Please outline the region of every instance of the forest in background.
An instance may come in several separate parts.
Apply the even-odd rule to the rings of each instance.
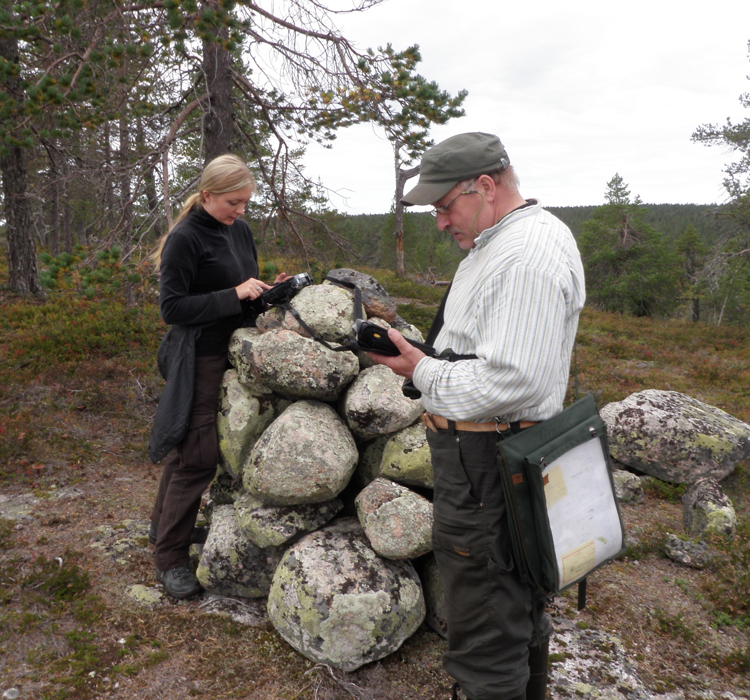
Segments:
[[[407,260],[407,271],[414,275],[424,274],[432,266],[441,277],[450,277],[465,254],[453,244],[449,236],[437,231],[435,221],[427,212],[408,212],[405,216],[405,248]],[[728,234],[728,226],[721,218],[722,206],[714,204],[644,204],[646,223],[660,231],[670,240],[675,241],[691,226],[695,228],[702,241],[709,245]],[[336,215],[332,217],[336,230],[355,246],[356,251],[367,265],[392,269],[393,255],[392,234],[393,214]],[[583,224],[591,218],[597,206],[550,207],[542,203],[545,209],[559,218],[568,226],[577,238],[583,230]]]
[[[169,229],[187,193],[193,189],[204,164],[221,153],[235,152],[252,165],[259,186],[247,212],[265,259],[294,258],[299,268],[320,274],[335,266],[383,268],[427,282],[449,279],[463,255],[427,214],[405,213],[399,203],[405,182],[418,173],[419,158],[432,143],[430,128],[464,114],[465,89],[451,95],[416,71],[421,58],[418,46],[357,49],[336,27],[341,13],[323,4],[292,0],[279,4],[241,0],[175,0],[120,6],[101,0],[35,1],[0,6],[0,177],[9,292],[38,301],[55,290],[72,290],[84,296],[95,296],[97,287],[119,285],[128,304],[155,281],[155,271],[144,261],[160,235]],[[715,208],[710,205],[644,205],[618,173],[606,184],[603,206],[552,208],[575,232],[586,270],[588,303],[595,308],[638,316],[681,317],[716,325],[750,323],[750,120],[696,126],[693,142],[727,148],[735,159],[724,168],[725,204]],[[334,141],[339,129],[366,122],[385,136],[394,158],[394,211],[380,216],[350,217],[331,210],[322,184],[309,181],[300,162],[308,144]],[[349,12],[365,12],[383,0],[355,0]]]

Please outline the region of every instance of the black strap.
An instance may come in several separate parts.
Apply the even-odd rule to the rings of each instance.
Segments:
[[[444,323],[444,311],[449,292],[452,286],[452,281],[448,287],[441,301],[426,338],[425,343],[434,347],[434,343]]]
[[[584,578],[578,583],[577,590],[578,595],[577,600],[577,611],[583,610],[586,606],[586,590],[587,578]]]

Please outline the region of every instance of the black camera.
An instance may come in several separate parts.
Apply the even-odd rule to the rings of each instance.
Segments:
[[[388,336],[387,329],[369,321],[358,319],[354,324],[353,329],[356,341],[356,348],[367,352],[371,352],[387,356],[398,356],[400,352]],[[410,344],[430,356],[435,357],[435,351],[433,347],[429,345],[405,338]]]
[[[262,313],[274,306],[278,306],[288,304],[295,295],[303,288],[313,284],[313,279],[308,273],[304,272],[293,276],[273,285],[272,288],[261,293],[256,299],[251,302],[251,306],[257,315]]]

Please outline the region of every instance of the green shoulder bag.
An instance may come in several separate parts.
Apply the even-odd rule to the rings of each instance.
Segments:
[[[586,575],[618,556],[624,549],[624,530],[615,491],[604,423],[599,416],[593,395],[579,400],[557,415],[498,443],[498,462],[502,477],[515,560],[525,581],[540,595],[557,594],[577,583],[585,582]]]

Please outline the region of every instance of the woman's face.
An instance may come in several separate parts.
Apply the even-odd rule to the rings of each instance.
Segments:
[[[229,226],[233,224],[235,220],[245,212],[245,208],[253,193],[253,189],[250,184],[245,187],[237,190],[218,194],[203,191],[203,206],[206,212],[221,223]]]

